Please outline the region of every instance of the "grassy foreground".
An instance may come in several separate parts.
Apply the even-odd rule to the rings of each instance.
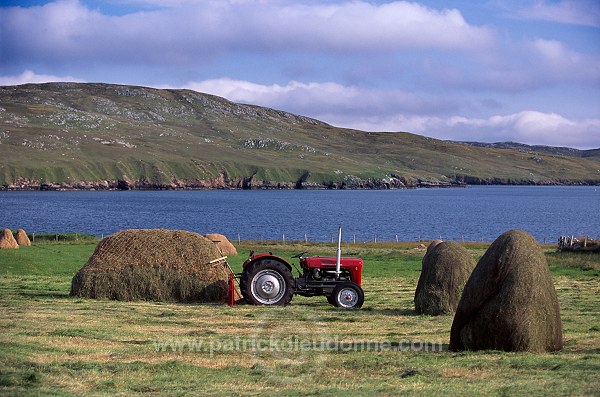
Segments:
[[[456,353],[447,351],[452,316],[416,316],[412,302],[424,250],[415,248],[416,244],[369,243],[344,246],[344,255],[360,255],[365,261],[364,277],[365,303],[360,311],[342,311],[328,305],[324,298],[294,298],[290,306],[283,308],[163,303],[100,301],[68,297],[71,278],[92,253],[96,242],[74,244],[43,242],[28,248],[0,251],[0,395],[290,395],[489,395],[600,395],[600,255],[557,254],[549,247],[545,248],[559,298],[564,329],[565,348],[562,352],[544,354],[510,353],[493,351]],[[335,247],[326,244],[241,243],[239,256],[230,260],[237,270],[250,249],[271,251],[288,258],[293,252],[306,251],[312,254],[335,254]],[[470,244],[469,248],[476,259],[482,255],[486,245]]]

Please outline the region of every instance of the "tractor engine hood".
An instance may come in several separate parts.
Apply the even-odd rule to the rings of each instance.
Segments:
[[[362,285],[362,272],[363,262],[361,258],[345,257],[347,258],[341,258],[341,268],[346,269],[352,274],[352,278],[359,286]],[[320,268],[335,269],[336,265],[336,257],[329,257],[313,256],[311,257],[303,258],[301,262],[301,266],[311,269],[314,268]]]

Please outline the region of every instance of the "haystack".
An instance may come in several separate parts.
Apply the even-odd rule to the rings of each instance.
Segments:
[[[227,237],[221,234],[206,234],[205,237],[215,243],[221,251],[225,256],[234,256],[238,255],[237,251],[235,247],[227,238]]]
[[[31,242],[25,231],[22,229],[18,229],[16,235],[16,240],[19,246],[31,246]]]
[[[438,240],[440,239],[436,240],[435,240],[430,243],[427,248],[426,254],[428,253],[434,248],[438,245],[444,241],[442,240]]]
[[[422,270],[415,293],[415,311],[419,314],[437,315],[452,314],[456,311],[463,289],[476,264],[469,252],[458,243],[449,241],[437,243],[432,249],[431,245],[423,259]]]
[[[7,229],[4,229],[0,235],[0,249],[6,248],[13,249],[19,248],[19,245],[15,239],[11,230],[6,228]]]
[[[226,302],[228,274],[222,262],[209,263],[222,256],[217,247],[209,240],[196,233],[184,231],[158,229],[122,231],[105,238],[97,246],[94,252],[87,262],[72,279],[71,296],[129,301],[134,300],[197,302]]]
[[[466,285],[455,315],[451,331],[450,350],[482,350],[486,349],[537,352],[562,350],[562,326],[557,297],[545,257],[535,239],[525,231],[512,230],[503,234],[494,241],[478,263]]]

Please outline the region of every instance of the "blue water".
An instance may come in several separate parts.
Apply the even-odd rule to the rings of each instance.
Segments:
[[[600,238],[600,187],[556,187],[484,186],[461,189],[423,189],[376,191],[122,191],[96,192],[0,192],[0,228],[24,228],[27,232],[42,233],[77,232],[105,236],[123,229],[136,228],[163,228],[188,230],[203,234],[212,232],[224,234],[233,240],[282,239],[320,241],[329,241],[336,235],[338,225],[342,225],[344,241],[394,241],[409,241],[441,238],[446,240],[491,241],[506,230],[517,228],[531,232],[539,241],[555,242],[560,235],[587,235]]]

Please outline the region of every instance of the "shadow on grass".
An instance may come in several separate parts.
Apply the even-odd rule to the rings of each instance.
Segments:
[[[414,311],[416,310],[410,309],[377,309],[369,307],[370,308],[365,308],[362,310],[367,311],[370,313],[392,316],[421,316]]]

